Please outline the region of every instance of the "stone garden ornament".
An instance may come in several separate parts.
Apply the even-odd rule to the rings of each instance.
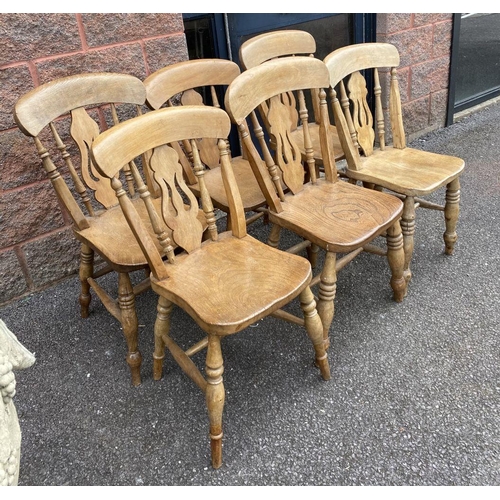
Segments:
[[[15,336],[7,327],[4,322],[0,319],[0,390],[1,394],[0,403],[0,486],[14,486],[18,484],[21,441],[21,433],[17,413],[13,401],[16,383],[13,370],[29,368],[35,361],[35,356],[22,345]]]

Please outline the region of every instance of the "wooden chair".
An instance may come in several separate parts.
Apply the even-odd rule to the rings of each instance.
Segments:
[[[271,314],[304,324],[316,352],[316,360],[325,381],[331,376],[323,343],[321,323],[309,285],[311,278],[311,267],[306,259],[274,249],[247,235],[243,207],[227,149],[226,141],[231,125],[229,118],[223,110],[207,107],[184,106],[158,110],[123,123],[104,133],[94,141],[92,152],[95,164],[102,175],[110,178],[126,218],[151,268],[151,286],[159,296],[155,334],[154,379],[161,378],[165,345],[182,369],[205,393],[209,416],[213,468],[219,468],[222,462],[222,416],[224,402],[222,338],[235,333]],[[155,208],[146,186],[141,184],[137,169],[131,170],[139,185],[139,191],[148,211],[159,242],[169,260],[163,261],[158,247],[116,175],[120,168],[148,150],[155,150],[149,159],[149,166],[160,189],[163,202],[161,211]],[[213,206],[206,186],[196,141],[200,137],[218,140],[222,179],[226,189],[231,217],[230,231],[218,233],[214,218]],[[210,237],[202,242],[202,226],[197,218],[198,201],[185,182],[178,155],[169,144],[190,140],[196,172],[201,174],[198,178],[203,209],[205,213]],[[170,314],[174,304],[185,310],[208,335],[184,352],[170,336]],[[279,309],[299,295],[305,319],[294,317]],[[207,347],[205,378],[190,357]],[[183,198],[192,205],[190,210],[181,209]],[[176,255],[172,250],[174,244],[185,251]],[[174,209],[165,209],[170,198]],[[166,236],[169,229],[172,237]]]
[[[272,246],[278,246],[280,232],[283,227],[292,231],[326,251],[324,266],[320,274],[313,279],[313,285],[319,282],[318,311],[323,322],[325,343],[328,347],[328,333],[333,318],[337,271],[358,254],[375,238],[387,231],[387,255],[392,274],[391,283],[396,301],[401,301],[407,291],[403,275],[403,245],[399,220],[402,210],[402,202],[396,197],[350,184],[338,179],[331,143],[328,139],[329,122],[325,90],[329,84],[328,70],[323,62],[313,58],[297,56],[269,61],[244,72],[232,82],[226,93],[226,109],[238,126],[253,169],[268,203],[270,220],[273,224],[268,242]],[[324,177],[317,177],[311,143],[303,90],[312,88],[320,89],[320,117],[319,132],[324,168]],[[298,147],[290,133],[293,124],[287,109],[280,100],[280,94],[297,90],[306,149],[310,181],[304,184],[304,172]],[[272,140],[277,147],[272,157],[256,115],[256,109],[264,102],[270,100],[267,116]],[[262,153],[253,145],[247,122],[248,116]],[[285,194],[278,181],[279,177],[289,190]],[[336,263],[336,253],[348,254]],[[268,169],[262,168],[262,157]]]
[[[399,54],[395,46],[385,43],[366,43],[343,47],[329,54],[324,61],[329,69],[333,110],[343,148],[346,154],[347,168],[346,174],[355,181],[361,181],[366,185],[380,190],[385,189],[400,196],[405,202],[401,221],[405,255],[404,275],[408,283],[411,278],[410,264],[414,248],[415,208],[420,207],[444,211],[446,229],[444,233],[445,253],[452,255],[457,238],[456,229],[459,211],[460,186],[459,177],[464,168],[464,161],[460,158],[412,149],[406,146],[396,68],[399,64]],[[384,119],[379,68],[389,68],[391,73],[385,75],[390,79],[389,104],[389,120],[392,133],[392,146],[386,145],[385,135],[387,127]],[[373,117],[367,102],[366,80],[360,71],[374,69],[375,118]],[[446,204],[442,206],[419,198],[434,192],[446,185]],[[335,87],[340,94],[340,105]]]
[[[239,51],[240,63],[245,70],[252,68],[265,62],[280,57],[306,55],[313,57],[316,50],[316,43],[314,38],[310,33],[300,30],[284,30],[269,32],[253,37],[242,44]],[[318,167],[322,167],[322,159],[319,135],[319,98],[317,89],[311,89],[311,100],[313,107],[313,121],[308,125],[313,151],[313,156]],[[297,107],[297,100],[293,92],[282,95],[282,102],[289,106],[292,119],[292,136],[294,141],[300,148],[304,161],[306,161],[306,156],[302,127],[299,123],[299,119]],[[344,159],[344,155],[335,126],[329,124],[329,134],[336,160]],[[265,117],[267,113],[267,103],[262,103],[260,111],[265,123]]]
[[[93,73],[76,75],[62,78],[40,86],[20,98],[15,106],[14,118],[22,132],[33,139],[42,163],[61,203],[72,218],[74,235],[82,244],[79,276],[81,284],[80,304],[82,318],[88,317],[91,299],[90,288],[94,291],[108,311],[121,323],[128,349],[127,357],[133,385],[141,384],[140,367],[142,358],[138,348],[138,322],[135,306],[135,296],[149,288],[149,278],[133,286],[129,273],[148,268],[148,264],[120,209],[109,180],[99,175],[89,158],[89,146],[99,133],[101,124],[106,123],[106,118],[113,124],[118,123],[118,112],[134,116],[145,102],[146,94],[145,87],[139,79],[129,75],[106,73]],[[118,300],[113,299],[95,280],[111,271],[118,273]],[[135,192],[130,166],[125,165],[123,170],[131,195]],[[95,251],[107,264],[99,270],[94,270],[94,255]],[[139,213],[145,221],[149,220],[142,203],[135,199]],[[72,155],[63,139],[72,142],[78,154]],[[113,103],[128,103],[118,107]],[[57,129],[66,131],[61,136]],[[71,189],[66,180],[72,184]]]
[[[224,88],[240,73],[239,67],[231,61],[219,59],[197,59],[182,62],[168,66],[157,71],[145,79],[144,83],[147,94],[147,103],[151,109],[156,110],[165,105],[173,107],[176,96],[180,105],[205,105],[202,92],[205,90],[214,107],[220,108],[218,93],[223,97]],[[225,212],[230,218],[230,212],[227,197],[222,180],[217,141],[203,138],[197,141],[201,160],[207,168],[204,179],[215,207]],[[253,222],[264,214],[260,209],[265,206],[265,199],[253,175],[248,161],[242,156],[231,158],[232,165],[241,196],[245,212],[258,212],[248,217],[247,224]],[[193,162],[192,153],[189,142],[185,142],[182,148],[179,144],[173,145],[180,157],[188,185],[197,197],[200,197],[200,190],[197,178],[193,171]],[[230,219],[226,223],[230,228]]]

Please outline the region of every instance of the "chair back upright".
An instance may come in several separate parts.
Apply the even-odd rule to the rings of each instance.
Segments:
[[[291,136],[293,122],[287,109],[280,97],[284,93],[296,91],[299,102],[299,111],[307,159],[308,174],[313,184],[317,177],[308,127],[308,114],[303,91],[312,88],[320,89],[320,122],[319,126],[326,181],[334,182],[338,179],[333,152],[328,135],[329,117],[324,88],[328,88],[329,82],[328,69],[322,61],[309,57],[299,56],[271,60],[244,72],[228,87],[225,100],[226,109],[238,127],[245,147],[249,155],[249,160],[270,208],[277,213],[282,211],[281,204],[286,200],[282,182],[290,193],[297,194],[303,189],[305,173],[299,148]],[[270,141],[274,144],[272,155],[255,111],[266,100],[269,104],[265,118],[269,126]],[[247,122],[248,117],[251,122],[254,135],[260,147],[260,153],[253,144]],[[262,167],[261,154],[267,169]]]
[[[21,97],[15,105],[14,116],[16,123],[22,132],[33,139],[44,168],[53,185],[60,200],[70,214],[77,229],[84,229],[88,227],[87,217],[92,217],[103,209],[107,209],[117,204],[109,179],[103,178],[95,168],[89,156],[89,149],[93,141],[102,130],[119,123],[119,113],[124,119],[141,113],[140,106],[145,103],[146,93],[143,83],[137,78],[131,75],[108,73],[90,73],[71,76],[55,80],[40,86]],[[58,166],[66,166],[75,190],[79,199],[75,199],[70,188],[59,171]],[[129,165],[123,165],[128,188],[133,195],[135,189]],[[67,143],[72,141],[76,144],[78,155],[71,156]],[[58,152],[61,160],[53,159],[54,152]],[[69,115],[69,127],[65,118]]]
[[[389,118],[392,134],[393,146],[397,149],[402,149],[406,147],[405,135],[402,118],[401,102],[396,68],[399,64],[399,54],[395,46],[387,43],[366,43],[352,45],[340,48],[328,55],[324,61],[328,68],[330,74],[331,100],[335,121],[343,124],[342,128],[337,125],[339,136],[351,169],[355,170],[359,169],[358,149],[365,157],[373,154],[376,137],[380,148],[384,151],[386,144],[386,128],[384,116],[381,80],[381,76],[390,77],[389,107]],[[375,117],[372,116],[367,99],[368,91],[365,78],[361,71],[373,69],[375,105]],[[388,68],[390,72],[380,73],[379,68]],[[350,146],[349,141],[353,143],[354,149]],[[340,118],[343,113],[344,119]]]

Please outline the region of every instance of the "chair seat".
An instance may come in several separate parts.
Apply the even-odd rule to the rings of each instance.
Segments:
[[[111,263],[113,268],[119,269],[123,272],[148,264],[141,249],[125,218],[119,204],[88,220],[90,227],[81,231],[74,230],[76,238],[88,245],[105,259]],[[135,198],[133,203],[143,223],[153,236],[153,240],[159,251],[163,255],[162,249],[156,237],[149,218],[144,202],[139,198]],[[155,198],[153,203],[157,212],[161,214],[161,198]],[[198,218],[206,228],[206,220],[201,210]]]
[[[403,204],[399,199],[392,195],[353,185],[343,181],[329,182],[324,179],[319,179],[316,184],[305,184],[303,190],[294,195],[287,195],[286,200],[282,205],[283,211],[278,214],[270,211],[269,215],[270,221],[298,233],[325,250],[340,253],[350,252],[372,240],[393,224],[401,216]]]
[[[319,135],[319,125],[316,123],[309,123],[308,128],[310,133],[310,137],[314,153],[314,158],[318,166],[322,166],[322,156]],[[333,149],[335,156],[335,160],[340,160],[344,158],[344,154],[337,132],[336,127],[330,124],[329,129],[330,136],[332,140]],[[292,139],[297,144],[301,151],[305,161],[305,152],[303,131],[302,126],[300,126],[290,134]]]
[[[235,177],[240,193],[245,211],[251,211],[264,205],[266,201],[260,189],[249,162],[241,157],[235,157],[231,161]],[[215,206],[224,211],[228,212],[229,208],[226,192],[223,184],[221,170],[220,168],[214,168],[205,171],[204,177],[205,183]],[[200,193],[198,184],[189,185],[195,196],[200,197]]]
[[[355,179],[376,184],[393,191],[408,196],[421,196],[426,195],[447,184],[461,173],[465,165],[464,161],[460,158],[418,150],[410,148],[398,149],[391,147],[386,147],[384,151],[377,150],[371,155],[367,157],[361,157],[361,169],[356,171],[347,170],[347,175]]]
[[[311,277],[311,268],[309,262],[304,258],[277,250],[247,235],[242,238],[235,238],[229,231],[219,235],[218,241],[205,241],[199,249],[189,254],[182,254],[176,257],[175,265],[168,265],[169,279],[157,281],[152,278],[152,289],[187,311],[205,332],[226,335],[238,332],[247,326],[283,306],[296,296],[309,284]]]

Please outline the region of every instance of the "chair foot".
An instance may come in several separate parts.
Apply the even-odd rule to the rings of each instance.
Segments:
[[[445,217],[446,230],[443,236],[445,244],[445,255],[453,255],[455,244],[457,240],[456,226],[458,221],[460,196],[460,185],[459,180],[457,177],[447,185],[446,196],[446,200],[444,213]]]
[[[164,356],[163,356],[159,358],[155,355],[153,355],[153,380],[157,381],[162,379],[163,371],[163,364]]]
[[[212,468],[216,469],[220,468],[222,464],[222,432],[216,436],[210,435],[211,449],[211,458]]]
[[[130,351],[127,355],[127,362],[130,368],[132,385],[137,386],[141,385],[141,378],[140,369],[142,362],[142,357],[141,352],[137,351],[132,353]]]

